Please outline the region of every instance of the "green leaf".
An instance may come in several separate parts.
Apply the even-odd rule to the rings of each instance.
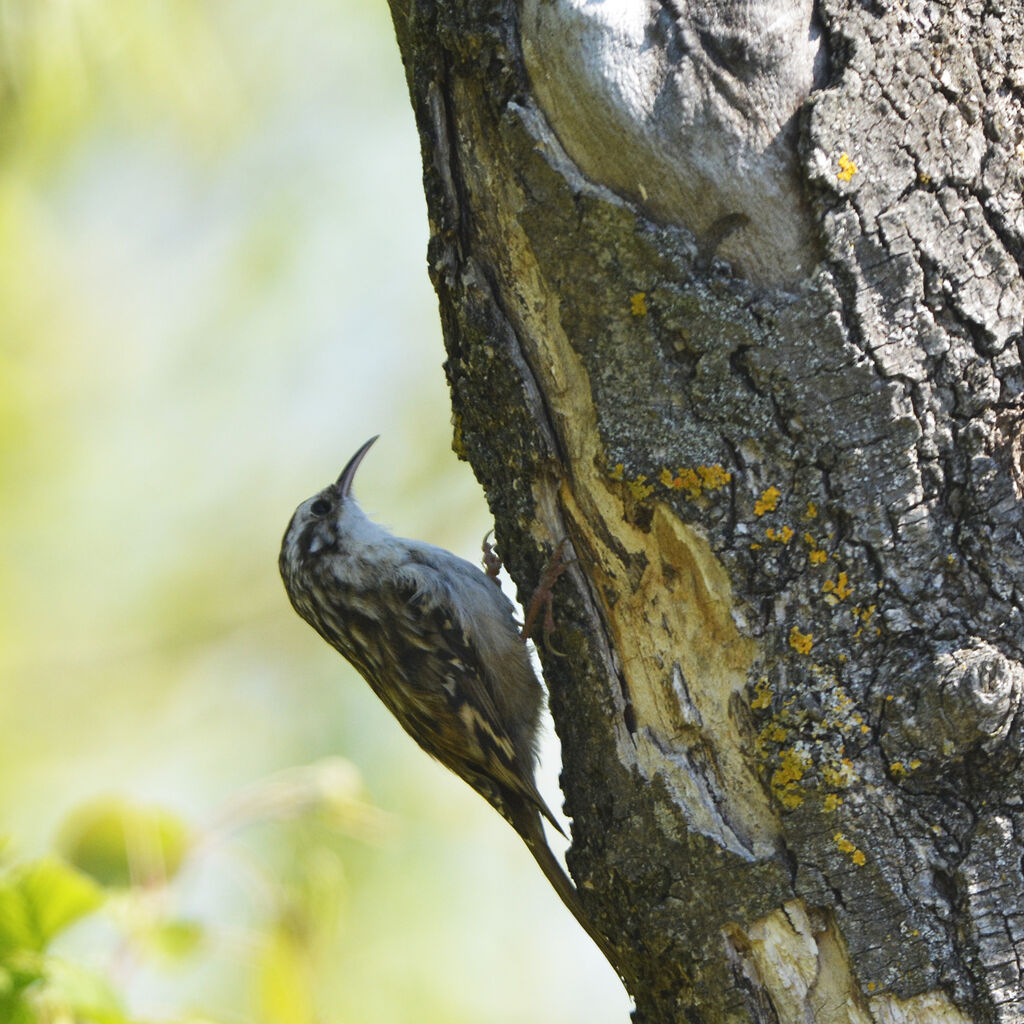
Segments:
[[[188,852],[190,844],[188,828],[178,817],[162,809],[135,806],[119,799],[108,798],[91,802],[74,811],[65,822],[60,832],[59,849],[70,862],[105,886],[114,887],[161,884],[174,877]]]
[[[0,877],[0,954],[21,950],[41,952],[59,932],[78,919],[96,909],[103,900],[102,892],[92,880],[57,858],[49,857],[10,870]]]

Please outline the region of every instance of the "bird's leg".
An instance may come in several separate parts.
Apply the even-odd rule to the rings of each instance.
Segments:
[[[543,571],[537,586],[525,611],[523,626],[520,631],[524,640],[531,639],[538,615],[544,610],[543,625],[544,642],[546,646],[553,649],[550,643],[550,635],[555,629],[553,614],[553,587],[557,580],[575,559],[564,559],[563,553],[568,540],[567,536],[559,542]],[[486,575],[500,586],[498,575],[503,566],[502,560],[490,540],[493,530],[486,534],[482,544],[482,562]]]
[[[526,609],[521,635],[526,639],[531,639],[538,614],[544,608],[543,629],[545,645],[554,650],[550,642],[550,635],[555,629],[553,613],[553,587],[557,580],[576,558],[565,559],[563,553],[569,539],[565,536],[558,544],[543,571],[539,582]]]

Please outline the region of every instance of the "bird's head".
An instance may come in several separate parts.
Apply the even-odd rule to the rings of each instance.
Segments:
[[[352,483],[359,465],[379,435],[375,435],[362,445],[351,458],[335,482],[300,504],[293,515],[283,538],[279,560],[279,568],[290,593],[295,581],[308,574],[313,564],[328,554],[345,554],[345,542],[361,525],[369,523],[351,494]]]

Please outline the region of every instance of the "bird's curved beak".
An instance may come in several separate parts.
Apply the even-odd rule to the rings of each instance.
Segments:
[[[380,435],[375,435],[365,442],[351,458],[339,476],[336,485],[342,498],[349,496],[354,476],[362,460]]]

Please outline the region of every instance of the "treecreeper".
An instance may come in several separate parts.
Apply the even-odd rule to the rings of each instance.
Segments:
[[[576,890],[547,843],[541,818],[562,830],[534,784],[539,724],[545,694],[531,663],[526,642],[516,623],[513,606],[493,577],[451,552],[424,542],[397,537],[362,512],[351,492],[354,475],[376,436],[356,451],[335,482],[298,506],[284,534],[278,564],[289,599],[300,617],[357,669],[407,733],[425,750],[481,794],[515,829],[564,903],[614,966],[614,948],[588,919]]]

